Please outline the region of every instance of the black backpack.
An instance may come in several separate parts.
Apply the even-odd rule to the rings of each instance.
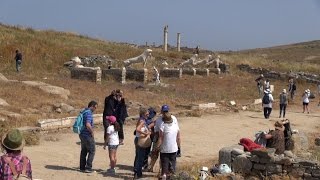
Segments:
[[[263,104],[269,104],[270,103],[270,99],[269,94],[264,94],[262,101]]]

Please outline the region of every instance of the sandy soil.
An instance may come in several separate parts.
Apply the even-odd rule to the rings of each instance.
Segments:
[[[94,162],[94,169],[98,172],[90,174],[85,174],[78,171],[80,149],[78,136],[73,133],[49,135],[60,139],[56,141],[41,140],[41,146],[25,147],[24,153],[28,155],[32,162],[33,174],[35,179],[52,180],[60,180],[64,179],[71,180],[102,179],[132,179],[132,167],[134,159],[134,154],[133,133],[134,126],[125,126],[125,145],[119,147],[118,152],[118,166],[117,175],[113,177],[105,173],[109,163],[107,152],[102,148],[103,140],[103,135],[102,131],[97,131],[96,134],[97,147]],[[238,143],[239,139],[243,137],[253,138],[255,132],[262,130],[266,130],[273,129],[274,122],[279,119],[277,110],[274,110],[271,119],[267,120],[263,118],[262,112],[256,112],[242,111],[238,113],[225,113],[221,112],[213,115],[206,115],[200,118],[192,117],[178,117],[182,134],[182,157],[178,159],[178,166],[184,163],[193,162],[198,162],[205,159],[212,159],[217,157],[219,149],[223,147]],[[311,114],[305,114],[301,113],[300,108],[287,112],[287,117],[291,120],[293,129],[297,129],[301,132],[309,133],[310,132],[319,132],[320,122],[320,108],[315,106]],[[145,177],[150,180],[157,173],[148,173]]]

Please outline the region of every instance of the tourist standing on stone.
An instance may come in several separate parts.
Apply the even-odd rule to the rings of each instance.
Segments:
[[[16,64],[16,71],[19,72],[20,72],[20,71],[22,64],[22,53],[18,50],[14,51],[16,52],[15,58]]]
[[[5,152],[5,154],[1,156],[0,167],[0,179],[3,180],[23,179],[32,179],[32,176],[31,163],[28,157],[23,155],[22,156],[22,151],[25,144],[25,141],[23,136],[21,132],[17,129],[13,129],[3,136],[2,141],[2,148]]]
[[[116,172],[115,168],[117,161],[117,149],[119,145],[119,138],[118,133],[120,129],[120,126],[117,121],[115,116],[107,116],[106,119],[109,123],[109,125],[107,129],[107,139],[104,144],[104,148],[105,150],[108,145],[109,158],[110,162],[110,169],[107,170],[108,174],[109,173],[115,174]]]
[[[145,156],[147,149],[146,147],[140,147],[138,143],[138,141],[142,136],[142,138],[145,137],[150,136],[151,133],[150,130],[149,130],[146,122],[149,115],[149,113],[147,109],[145,108],[140,108],[139,115],[140,116],[138,121],[136,125],[135,136],[134,142],[135,144],[136,151],[135,151],[134,170],[134,178],[141,178],[142,176],[142,169]]]
[[[289,79],[289,86],[288,90],[290,94],[290,100],[293,101],[294,100],[294,96],[296,91],[296,85],[293,79]]]
[[[285,118],[287,103],[288,105],[288,96],[286,92],[286,89],[283,89],[282,93],[280,93],[279,99],[280,109],[280,113],[279,117],[280,119],[283,112],[283,118]]]
[[[308,106],[309,102],[310,90],[308,89],[306,90],[305,91],[302,96],[303,106],[303,113],[304,113],[306,109],[308,114],[309,114],[309,112]]]
[[[265,135],[265,139],[267,139],[267,147],[270,148],[274,148],[276,149],[275,154],[277,154],[279,155],[284,153],[285,149],[285,144],[284,131],[284,127],[282,123],[278,121],[273,125],[275,126],[275,130],[270,131],[269,133]]]
[[[264,111],[264,117],[267,119],[269,119],[272,109],[272,104],[274,100],[272,95],[270,89],[266,89],[264,92],[264,95],[262,99],[262,104]]]
[[[84,112],[83,115],[84,128],[81,132],[79,136],[81,141],[80,165],[80,171],[83,172],[89,173],[94,172],[92,169],[92,164],[95,154],[95,147],[94,128],[94,124],[93,113],[97,108],[98,104],[94,101],[89,102],[87,109],[86,107]]]
[[[108,122],[109,121],[105,121],[105,117],[108,116],[115,116],[115,110],[117,101],[116,100],[116,94],[115,90],[113,90],[110,95],[105,98],[104,105],[104,109],[102,118],[104,129],[104,141],[106,141],[107,134]]]
[[[262,84],[264,77],[262,73],[256,80],[255,78],[255,80],[257,84],[258,92],[260,99],[263,95],[263,84]]]
[[[163,123],[160,127],[159,136],[160,153],[161,169],[161,174],[164,179],[169,178],[170,180],[170,175],[175,173],[177,152],[179,151],[180,143],[181,145],[180,134],[180,130],[178,125],[175,121],[174,123],[172,116],[167,112],[169,111],[169,107],[165,105],[165,106],[162,107],[162,111],[167,113],[164,113],[164,115],[162,119]]]
[[[123,96],[123,91],[122,91],[119,89],[118,88],[115,92],[116,101],[115,106],[115,116],[120,126],[120,129],[118,133],[119,133],[120,145],[121,145],[125,144],[123,143],[124,139],[124,135],[123,128],[125,120],[128,116],[127,110],[127,106],[125,102],[125,100]]]

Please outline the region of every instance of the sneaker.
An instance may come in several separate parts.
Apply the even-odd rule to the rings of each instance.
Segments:
[[[112,168],[108,169],[107,168],[107,173],[111,174],[115,174],[116,173],[116,169]]]

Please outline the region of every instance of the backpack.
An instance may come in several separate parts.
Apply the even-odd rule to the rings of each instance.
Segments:
[[[264,104],[269,104],[270,103],[270,99],[269,94],[265,94],[263,97],[262,102]]]
[[[75,120],[73,127],[73,132],[78,134],[82,133],[81,132],[84,128],[83,115],[89,111],[89,109],[85,110],[82,110],[79,114]]]

